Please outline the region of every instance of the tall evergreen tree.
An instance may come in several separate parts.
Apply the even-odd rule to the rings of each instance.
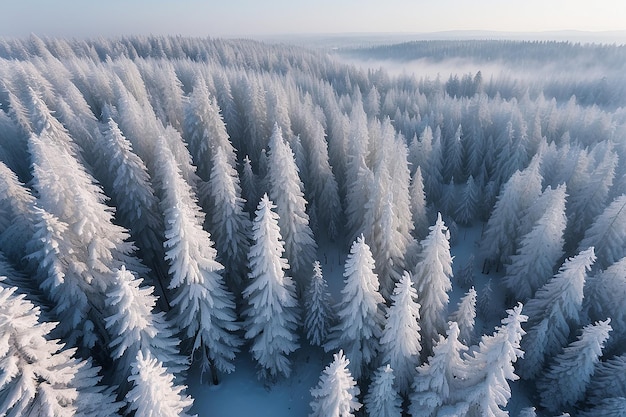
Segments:
[[[221,274],[223,267],[216,259],[217,255],[210,234],[202,228],[204,217],[191,187],[184,179],[172,154],[166,144],[159,145],[159,174],[158,179],[162,195],[160,204],[165,224],[164,240],[165,257],[170,266],[168,271],[171,279],[168,288],[173,291],[174,322],[183,335],[192,344],[190,358],[198,351],[200,358],[200,364],[203,370],[210,369],[214,380],[217,381],[216,371],[231,373],[234,369],[233,361],[241,342],[234,332],[239,328],[236,319],[234,297],[227,289]]]
[[[545,284],[553,272],[554,266],[563,254],[563,235],[567,221],[565,214],[565,185],[561,185],[555,190],[548,189],[543,193],[549,193],[550,201],[543,214],[537,221],[529,232],[521,238],[516,254],[511,256],[511,261],[506,267],[506,273],[503,282],[507,289],[519,300],[526,300],[531,297],[538,288]]]
[[[586,230],[584,239],[579,243],[579,250],[585,249],[591,246],[595,248],[598,259],[598,263],[601,267],[605,268],[626,255],[626,194],[617,198],[598,216],[590,227]]]
[[[427,352],[431,352],[432,347],[434,342],[445,329],[445,319],[447,315],[448,293],[452,287],[450,279],[452,275],[452,258],[450,254],[449,233],[439,213],[435,224],[430,227],[430,233],[420,244],[422,249],[419,260],[415,268],[413,276],[418,295],[418,301],[421,307],[420,314],[421,314],[422,340]]]
[[[585,326],[577,340],[568,345],[555,359],[553,363],[545,372],[542,378],[538,380],[537,385],[541,399],[541,405],[552,412],[571,411],[573,406],[579,401],[583,399],[588,384],[601,355],[602,350],[611,330],[610,319]]]
[[[384,322],[383,304],[384,300],[378,291],[379,287],[378,278],[374,271],[375,264],[369,248],[362,235],[352,245],[345,266],[343,275],[345,285],[341,292],[342,298],[336,309],[338,313],[339,323],[332,328],[329,340],[325,346],[326,351],[345,348],[351,364],[350,369],[353,376],[358,379],[363,375],[366,366],[374,360],[380,349],[379,340],[381,336]]]
[[[287,260],[282,257],[285,250],[278,224],[278,215],[273,211],[276,207],[265,194],[258,205],[253,225],[253,244],[248,255],[249,273],[249,284],[242,293],[248,305],[244,312],[245,319],[244,326],[246,340],[252,340],[251,353],[259,366],[259,377],[273,379],[281,375],[289,377],[291,370],[291,363],[287,356],[298,348],[298,336],[296,331],[298,326],[297,300],[293,280],[284,273],[289,267]]]
[[[248,236],[251,225],[248,214],[244,210],[245,201],[241,197],[241,190],[236,170],[228,162],[223,148],[219,147],[214,151],[211,173],[207,188],[208,199],[214,203],[209,220],[209,227],[213,236],[215,236],[215,243],[218,255],[216,259],[226,267],[225,275],[230,281],[231,287],[240,291],[246,272],[246,258],[250,245]]]
[[[412,178],[410,188],[409,190],[410,196],[412,219],[414,226],[414,235],[419,239],[423,239],[427,234],[429,224],[428,221],[426,203],[426,196],[424,192],[424,186],[421,168],[418,166]]]
[[[307,273],[315,258],[316,244],[309,226],[309,218],[306,212],[306,202],[303,191],[303,185],[298,174],[298,169],[295,163],[294,155],[289,146],[283,139],[281,128],[275,125],[269,144],[269,162],[268,171],[270,195],[276,206],[281,233],[284,237],[285,253],[297,282],[301,283],[304,279],[303,274]]]
[[[583,298],[583,289],[587,273],[595,260],[593,247],[565,261],[557,274],[536,292],[535,296],[527,302],[525,310],[529,318],[528,325],[528,333],[522,342],[522,347],[524,351],[528,352],[521,363],[519,371],[521,376],[527,379],[535,377],[541,370],[546,360],[560,351],[567,343],[571,330],[580,324]]]
[[[440,335],[433,348],[433,353],[426,362],[417,368],[417,374],[413,383],[413,392],[410,396],[410,402],[409,414],[414,417],[430,417],[436,415],[437,411],[442,405],[447,403],[452,390],[455,390],[455,381],[466,377],[465,365],[460,355],[468,349],[459,339],[459,328],[455,322],[449,322],[446,336]]]
[[[409,392],[410,387],[415,375],[415,369],[419,363],[419,356],[421,349],[420,340],[419,311],[420,307],[417,301],[417,293],[413,286],[410,274],[406,271],[395,287],[392,297],[392,304],[387,309],[386,318],[387,318],[380,342],[382,354],[382,362],[391,366],[395,371],[395,382],[399,392],[405,395]]]
[[[128,388],[125,383],[130,374],[131,364],[135,361],[138,352],[148,352],[166,366],[173,373],[178,373],[186,367],[187,363],[178,352],[178,342],[174,337],[173,331],[165,319],[163,312],[155,313],[156,300],[152,287],[140,287],[142,280],[135,277],[123,267],[116,273],[114,284],[107,291],[106,304],[110,313],[105,319],[106,326],[111,336],[110,347],[113,351],[112,356],[116,363],[113,375],[116,384],[120,385],[124,395]]]
[[[463,343],[469,346],[473,344],[476,312],[476,308],[477,294],[473,286],[461,299],[457,305],[457,309],[450,317],[450,321],[456,322],[460,330],[459,338]]]

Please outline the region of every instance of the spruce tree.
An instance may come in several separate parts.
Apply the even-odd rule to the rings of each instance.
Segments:
[[[353,378],[348,368],[350,361],[344,355],[342,349],[338,353],[333,355],[333,361],[323,371],[320,377],[317,387],[311,389],[311,393],[313,400],[310,404],[312,411],[308,417],[354,417],[353,412],[361,409],[362,405],[357,398],[360,394],[360,390],[356,382]]]
[[[395,382],[399,392],[405,395],[409,392],[410,387],[415,375],[415,369],[419,363],[419,355],[421,350],[420,339],[420,316],[419,312],[420,306],[417,302],[417,293],[413,286],[410,274],[406,272],[395,286],[391,306],[387,308],[386,321],[380,341],[382,357],[382,362],[390,365],[395,371]]]
[[[299,319],[297,310],[298,306],[293,280],[284,273],[289,267],[287,260],[283,258],[284,246],[278,224],[278,215],[273,211],[276,207],[266,194],[259,202],[252,228],[253,236],[253,244],[248,255],[249,282],[242,294],[248,305],[244,311],[245,323],[244,321],[245,338],[252,341],[250,352],[259,365],[259,378],[274,379],[281,375],[288,378],[291,371],[291,362],[287,356],[299,347],[297,331]]]
[[[380,349],[379,340],[381,336],[384,323],[383,298],[378,291],[379,287],[378,278],[374,271],[374,261],[370,249],[361,235],[352,245],[350,252],[346,261],[343,275],[345,285],[341,292],[342,298],[336,308],[338,316],[339,323],[332,328],[329,340],[325,346],[326,351],[344,348],[350,361],[351,374],[358,379],[363,375],[366,366],[375,359]]]
[[[331,297],[328,291],[328,286],[326,281],[323,276],[321,266],[319,261],[315,261],[313,267],[313,275],[306,289],[304,300],[304,326],[309,343],[314,346],[322,346],[326,341],[331,326],[335,319],[335,316],[331,306]]]
[[[427,352],[431,352],[432,344],[445,329],[445,319],[447,314],[448,294],[452,287],[450,279],[452,275],[452,258],[450,254],[449,233],[439,213],[435,224],[430,227],[430,233],[420,244],[422,249],[419,260],[415,268],[413,276],[418,295],[418,301],[421,307],[420,314],[421,314],[422,340]]]
[[[394,385],[394,371],[388,364],[379,368],[375,373],[367,394],[364,398],[365,408],[369,416],[386,417],[400,417],[402,413],[401,404],[402,406],[402,400]]]

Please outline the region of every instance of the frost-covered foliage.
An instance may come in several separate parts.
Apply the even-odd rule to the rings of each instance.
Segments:
[[[626,57],[623,47],[550,42],[428,41],[331,54],[287,45],[268,45],[256,41],[144,36],[86,40],[41,39],[33,35],[25,39],[0,39],[0,269],[9,276],[2,284],[41,308],[41,323],[58,323],[46,340],[61,340],[52,357],[63,363],[74,352],[95,364],[75,378],[90,386],[77,401],[63,403],[88,415],[114,415],[120,406],[96,398],[112,394],[104,385],[129,374],[134,350],[153,350],[168,325],[151,337],[164,315],[177,331],[169,339],[193,365],[217,371],[232,371],[244,335],[260,368],[276,376],[290,373],[289,353],[296,349],[300,324],[309,332],[303,356],[314,343],[346,352],[354,377],[368,383],[376,367],[389,363],[417,415],[501,414],[507,400],[512,341],[508,346],[498,335],[482,336],[483,345],[465,347],[505,316],[505,307],[524,300],[529,321],[521,344],[526,356],[518,365],[521,395],[537,392],[538,379],[582,325],[611,319],[611,331],[597,376],[574,403],[537,407],[536,415],[565,413],[618,415],[624,395],[606,388],[604,366],[623,356],[626,337],[624,266],[626,234]],[[442,68],[458,57],[494,68],[496,62],[515,71],[457,74],[455,64],[448,79],[364,70],[342,64],[335,56],[348,53],[434,60]],[[267,258],[249,240],[256,232],[250,218],[265,192],[276,204]],[[321,255],[343,260],[352,242],[363,234],[360,259],[349,255],[342,289],[340,261],[323,262],[324,278],[311,265]],[[407,393],[406,383],[417,363],[401,365],[401,358],[421,345],[422,359],[431,354]],[[406,269],[413,273],[420,318],[414,313],[414,295],[393,294]],[[339,325],[331,320],[327,290],[338,300]],[[485,358],[490,344],[499,345],[508,354]],[[453,353],[442,357],[443,339],[454,339]],[[460,302],[448,327],[448,302]],[[412,343],[393,345],[393,333]],[[488,373],[497,362],[504,374]],[[554,267],[569,258],[555,276]],[[126,268],[124,284],[116,278]],[[451,252],[464,262],[454,265]],[[411,325],[399,331],[404,317]],[[156,350],[153,356],[171,366]],[[520,399],[511,409],[529,403]]]
[[[373,379],[368,392],[364,397],[365,409],[370,416],[391,417],[401,417],[401,411],[402,400],[395,388],[394,383],[394,371],[388,364],[379,368],[374,374]]]
[[[353,378],[348,368],[349,362],[341,350],[338,353],[333,355],[333,362],[324,369],[320,377],[317,387],[311,389],[311,394],[314,400],[310,403],[312,410],[308,417],[354,417],[353,412],[361,409],[362,405],[358,400],[360,390],[356,382]]]
[[[377,276],[374,271],[374,261],[369,247],[361,235],[352,245],[344,269],[344,287],[341,292],[341,299],[336,308],[338,316],[338,324],[331,329],[331,333],[325,347],[327,351],[344,348],[351,363],[350,370],[352,375],[358,379],[364,374],[365,367],[375,359],[380,349],[380,339],[385,321],[383,309],[384,300],[379,292],[379,285]]]
[[[273,211],[277,208],[265,193],[259,203],[253,225],[253,244],[248,255],[249,276],[247,285],[242,294],[248,305],[244,311],[245,321],[245,338],[252,341],[250,351],[259,366],[259,376],[263,378],[274,379],[281,375],[288,378],[292,369],[288,355],[299,347],[297,330],[299,319],[294,281],[286,274],[289,264],[283,256],[285,249],[278,223],[278,215]]]
[[[429,235],[420,243],[422,251],[421,250],[419,261],[415,267],[413,277],[416,287],[420,306],[422,337],[423,343],[429,353],[433,343],[437,339],[437,335],[444,332],[449,298],[448,293],[452,288],[451,280],[452,274],[452,258],[450,254],[449,232],[439,213],[435,224],[431,226]]]
[[[129,412],[133,412],[135,417],[150,417],[158,415],[165,417],[190,417],[191,415],[187,413],[194,401],[191,397],[183,393],[187,387],[175,384],[173,375],[155,358],[149,352],[145,353],[139,351],[136,358],[131,367],[131,374],[128,379],[133,387],[128,393],[125,398]]]
[[[304,327],[306,331],[307,338],[311,345],[318,346],[322,346],[326,341],[331,326],[336,318],[331,303],[331,297],[328,291],[328,286],[326,281],[323,276],[321,266],[319,261],[315,261],[313,267],[313,275],[307,287],[304,300]]]
[[[57,417],[82,416],[104,416],[116,413],[121,405],[114,403],[114,396],[109,391],[95,385],[99,383],[98,369],[93,369],[90,362],[82,361],[74,357],[75,349],[67,349],[57,340],[48,339],[51,330],[55,327],[55,323],[39,322],[40,310],[30,302],[25,300],[23,295],[17,295],[15,287],[0,287],[0,411],[2,415],[35,417],[44,415]],[[98,404],[97,410],[93,403]]]

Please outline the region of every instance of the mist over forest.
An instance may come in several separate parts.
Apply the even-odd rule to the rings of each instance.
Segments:
[[[276,416],[559,416],[623,416],[626,409],[626,95],[626,46],[545,41],[425,41],[329,50],[243,40],[135,36],[78,40],[31,37],[23,39],[0,38],[0,277],[0,415],[123,416],[236,416],[243,405]],[[306,399],[292,394],[305,384]]]

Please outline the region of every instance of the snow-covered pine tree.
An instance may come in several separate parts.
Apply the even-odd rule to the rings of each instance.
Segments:
[[[411,180],[411,184],[409,189],[412,219],[414,226],[414,236],[418,239],[423,239],[428,233],[428,221],[426,203],[426,196],[424,190],[424,185],[421,168],[422,167],[418,166]]]
[[[127,404],[128,412],[137,417],[151,417],[155,416],[166,417],[190,417],[189,410],[193,403],[193,399],[184,393],[187,387],[175,384],[173,375],[155,358],[148,352],[138,351],[136,359],[131,366],[131,375],[127,380],[134,386],[126,395],[125,399]]]
[[[243,166],[241,172],[241,180],[242,196],[245,201],[245,205],[244,205],[246,212],[250,214],[254,213],[256,206],[256,202],[260,200],[261,195],[259,195],[260,187],[259,181],[256,174],[253,172],[251,162],[247,154],[243,160]]]
[[[558,355],[555,358],[552,364],[537,382],[537,386],[541,399],[541,405],[551,412],[555,413],[561,411],[571,411],[573,406],[583,398],[592,375],[602,353],[602,350],[611,330],[610,319],[584,326],[581,334]]]
[[[409,273],[405,272],[395,287],[393,295],[391,296],[392,302],[391,306],[387,308],[385,325],[380,342],[383,363],[388,364],[395,370],[395,385],[400,393],[404,395],[408,394],[415,375],[415,370],[419,363],[421,347],[420,342],[420,316],[419,311],[420,307],[417,301],[417,293],[414,287]]]
[[[143,280],[136,277],[123,266],[117,272],[113,284],[107,289],[105,305],[110,314],[104,319],[111,338],[110,347],[112,351],[112,357],[115,361],[115,370],[112,374],[115,384],[120,386],[122,397],[129,388],[126,384],[132,364],[135,360],[138,352],[149,353],[167,367],[170,372],[176,374],[185,369],[188,364],[184,358],[179,355],[178,346],[179,341],[174,337],[173,331],[166,321],[164,312],[155,312],[156,298],[153,294],[154,289],[149,286],[141,287]]]
[[[158,201],[155,195],[147,169],[143,161],[133,151],[131,143],[123,134],[114,120],[109,118],[106,123],[103,134],[103,140],[95,144],[97,150],[103,157],[98,160],[98,170],[101,171],[100,177],[108,195],[112,197],[112,203],[116,208],[115,217],[118,222],[129,230],[133,239],[140,249],[140,254],[145,263],[153,268],[158,268],[163,252],[161,243],[162,238],[159,234],[162,229],[161,217],[158,211]]]
[[[230,166],[234,167],[236,160],[235,150],[228,135],[225,124],[216,100],[209,92],[205,79],[198,76],[192,91],[184,102],[183,136],[187,143],[199,176],[204,182],[209,181],[217,148],[222,148],[225,158]]]
[[[590,404],[597,404],[606,398],[615,398],[622,397],[626,398],[626,354],[621,354],[598,364],[595,368],[587,389],[587,399]]]
[[[56,301],[55,309],[62,323],[58,329],[69,345],[80,344],[84,347],[91,347],[106,332],[101,328],[104,296],[107,287],[111,284],[115,270],[124,265],[130,270],[144,274],[145,269],[133,254],[134,246],[128,241],[129,235],[126,229],[113,224],[113,209],[105,205],[106,197],[93,178],[70,152],[69,135],[59,144],[57,139],[49,137],[45,132],[43,137],[34,136],[29,137],[29,150],[33,163],[33,187],[38,194],[37,205],[52,215],[57,220],[48,219],[56,224],[56,241],[62,241],[63,252],[58,252],[67,270],[71,269],[75,280],[69,281],[54,279],[48,281],[48,292]],[[35,257],[46,257],[49,253],[39,246],[39,242],[33,241],[35,248],[31,253]],[[64,231],[60,234],[57,226],[63,228],[60,224],[65,224]],[[37,255],[37,250],[44,250]]]
[[[472,175],[470,174],[464,187],[454,214],[454,217],[457,222],[463,225],[471,225],[476,216],[477,211],[480,198],[479,191],[480,191]]]
[[[20,262],[25,252],[25,250],[28,240],[33,236],[34,208],[36,199],[32,195],[30,191],[20,182],[16,174],[6,165],[0,160],[0,211],[2,219],[0,222],[0,249],[14,262]]]
[[[284,273],[289,267],[287,260],[283,258],[284,246],[278,224],[278,215],[273,211],[276,207],[265,193],[259,202],[252,228],[253,244],[248,255],[249,282],[242,295],[247,301],[247,307],[244,312],[245,320],[244,324],[245,338],[252,341],[250,352],[259,365],[259,378],[274,379],[281,375],[288,378],[292,369],[288,355],[299,347],[297,331],[299,319],[297,310],[298,306],[293,280]]]
[[[235,332],[239,327],[236,321],[234,297],[226,288],[221,272],[224,268],[216,259],[217,255],[210,234],[203,229],[204,217],[191,187],[184,179],[174,157],[166,144],[161,141],[157,156],[159,171],[157,177],[161,195],[160,203],[165,225],[164,238],[165,258],[169,265],[170,284],[167,288],[175,293],[170,303],[174,309],[174,323],[192,345],[188,356],[192,357],[198,351],[200,355],[200,365],[204,371],[210,368],[215,383],[217,380],[216,371],[231,373],[234,369],[233,361],[241,343]]]
[[[519,214],[528,208],[541,195],[542,178],[539,168],[540,157],[536,156],[525,170],[515,172],[503,186],[487,224],[481,243],[480,251],[487,260],[503,263],[514,253],[516,239],[518,238],[517,230],[520,219]]]
[[[361,409],[362,405],[357,398],[360,394],[360,390],[356,382],[353,378],[348,368],[350,361],[344,355],[342,349],[339,352],[333,355],[333,361],[323,370],[317,387],[311,389],[311,393],[313,400],[310,404],[312,411],[308,417],[354,417],[353,412]]]
[[[120,405],[115,403],[111,391],[96,387],[100,379],[97,368],[92,368],[91,363],[72,358],[76,349],[64,349],[62,342],[47,339],[56,324],[40,321],[40,309],[25,299],[24,295],[16,295],[17,288],[0,286],[0,333],[1,337],[0,364],[0,415],[36,417],[44,415],[58,417],[83,416],[109,416],[118,413]],[[98,413],[92,413],[86,401],[92,400],[98,404]]]
[[[605,268],[609,266],[626,255],[626,194],[618,197],[608,206],[604,210],[595,220],[591,226],[586,230],[584,239],[579,243],[579,250],[585,249],[591,246],[595,248],[596,254],[598,258],[598,265]]]
[[[511,391],[508,381],[514,381],[520,378],[514,373],[514,363],[525,354],[520,348],[520,341],[525,333],[521,325],[527,320],[527,316],[521,314],[522,304],[520,303],[512,309],[507,310],[507,317],[501,320],[502,326],[497,326],[494,335],[483,335],[477,349],[470,354],[465,354],[464,362],[467,368],[465,378],[459,381],[456,389],[451,390],[450,404],[443,407],[440,412],[443,415],[474,416],[508,416],[508,411],[503,410],[511,396]]]
[[[366,366],[372,362],[380,350],[379,340],[381,336],[384,323],[383,298],[378,291],[379,287],[378,278],[374,271],[375,264],[369,247],[361,235],[352,245],[346,261],[343,275],[345,285],[341,292],[342,298],[336,308],[339,322],[332,330],[325,347],[327,351],[344,348],[350,361],[351,374],[358,379],[363,375]]]
[[[457,380],[466,377],[465,366],[461,356],[468,348],[459,339],[460,330],[455,322],[449,322],[446,336],[440,335],[433,348],[433,353],[426,362],[417,368],[417,374],[413,383],[413,392],[410,396],[410,402],[409,414],[414,417],[432,417],[443,404],[447,403],[450,393],[454,388]]]
[[[607,341],[606,351],[611,352],[614,348],[619,352],[626,341],[626,310],[623,306],[623,300],[626,299],[626,256],[610,266],[605,270],[597,273],[589,277],[584,287],[583,309],[585,313],[592,322],[601,320],[610,317],[613,330],[611,334],[611,338]]]
[[[419,256],[419,261],[415,267],[413,277],[418,295],[418,301],[421,307],[420,311],[421,317],[420,325],[422,329],[422,342],[426,352],[431,352],[432,346],[438,335],[444,332],[449,298],[447,293],[452,287],[450,279],[452,275],[452,258],[450,254],[449,237],[449,232],[442,219],[439,212],[437,219],[434,225],[429,228],[431,233],[420,243],[422,250]]]
[[[328,291],[328,286],[326,281],[323,276],[321,266],[319,261],[315,261],[313,267],[313,275],[307,286],[304,301],[304,326],[309,343],[314,346],[323,346],[326,341],[331,326],[335,319],[335,315],[331,305],[331,297]]]
[[[365,395],[364,400],[365,409],[369,416],[386,417],[400,417],[402,413],[401,404],[402,406],[402,400],[394,385],[394,372],[390,365],[388,364],[381,367],[375,372],[367,394]]]
[[[454,273],[454,277],[459,285],[463,288],[469,290],[474,284],[474,276],[475,258],[474,254],[471,254],[468,259],[466,263],[459,269]]]
[[[310,273],[309,269],[313,263],[317,246],[314,239],[313,234],[309,226],[309,218],[306,212],[306,202],[303,191],[303,185],[300,179],[292,150],[283,138],[281,129],[276,124],[269,142],[269,160],[268,173],[270,197],[275,204],[281,233],[284,239],[285,253],[290,265],[295,279],[302,287],[305,277]]]
[[[246,273],[246,259],[250,244],[248,235],[251,225],[248,213],[244,211],[245,200],[241,199],[241,190],[236,170],[228,163],[226,154],[221,146],[214,150],[210,179],[207,185],[207,198],[214,204],[209,220],[209,228],[215,239],[215,244],[217,251],[217,259],[225,268],[225,274],[232,290],[240,293]]]
[[[522,342],[522,348],[527,354],[520,363],[519,372],[522,377],[526,379],[534,378],[542,369],[546,360],[559,352],[567,343],[571,330],[579,325],[583,299],[583,289],[587,273],[595,260],[593,246],[575,256],[566,260],[556,275],[537,291],[534,297],[527,302],[525,310],[529,318],[527,327],[528,333]]]
[[[554,266],[563,254],[563,235],[567,222],[567,218],[565,214],[565,185],[560,185],[553,191],[549,187],[541,198],[550,198],[548,204],[543,215],[537,220],[530,232],[522,237],[518,245],[517,253],[511,256],[510,262],[506,267],[506,274],[502,282],[510,292],[514,295],[515,299],[525,301],[533,295],[537,289],[547,282],[553,273]]]
[[[457,310],[451,314],[449,320],[457,323],[460,333],[459,337],[460,341],[469,346],[473,344],[474,336],[474,331],[476,312],[476,306],[477,294],[473,286],[471,287],[467,293],[461,299],[457,305]]]

